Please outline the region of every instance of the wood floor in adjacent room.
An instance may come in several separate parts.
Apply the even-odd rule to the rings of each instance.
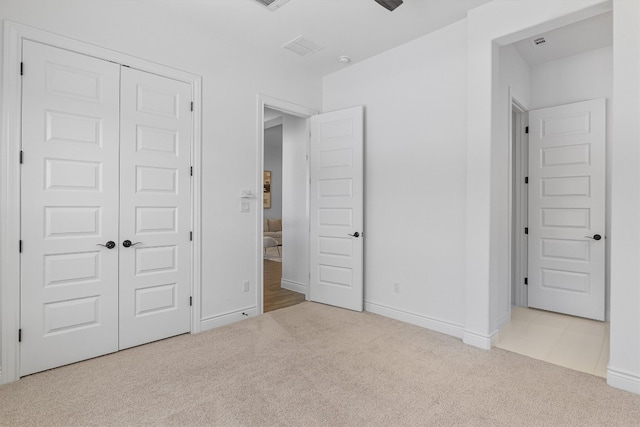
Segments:
[[[265,259],[264,262],[264,313],[295,305],[305,301],[305,295],[300,293],[281,288],[282,268],[282,263]]]

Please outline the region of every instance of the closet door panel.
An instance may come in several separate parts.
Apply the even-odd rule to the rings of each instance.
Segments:
[[[192,133],[191,88],[189,84],[128,68],[123,68],[121,92],[121,153],[120,170],[121,176],[120,195],[121,199],[120,252],[120,348],[126,348],[190,331],[190,267],[191,247],[190,243],[191,199],[190,152]]]
[[[24,161],[22,166],[21,223],[22,254],[21,261],[21,376],[115,351],[118,347],[118,246],[110,249],[103,245],[118,238],[119,86],[120,65],[30,41],[23,43],[24,74],[23,79],[23,133],[22,146]]]

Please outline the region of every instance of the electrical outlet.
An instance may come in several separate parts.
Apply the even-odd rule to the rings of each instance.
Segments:
[[[247,280],[246,279],[243,283],[243,288],[244,292],[249,292],[250,288],[250,282]]]
[[[396,293],[400,293],[400,284],[398,282],[394,282],[393,287],[394,292]]]

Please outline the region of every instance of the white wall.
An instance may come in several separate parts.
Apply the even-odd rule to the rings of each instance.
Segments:
[[[466,21],[462,21],[325,77],[324,86],[323,110],[328,111],[359,105],[365,105],[365,226],[364,230],[365,276],[365,309],[459,336],[464,324],[465,245],[466,119]],[[394,281],[399,283],[400,293],[393,292]]]
[[[613,109],[613,134],[614,146],[612,152],[611,241],[611,295],[610,354],[607,379],[608,384],[640,394],[640,204],[640,3],[635,0],[614,0],[614,41],[613,62],[614,66]]]
[[[283,122],[283,209],[282,286],[287,289],[307,294],[309,283],[309,228],[307,184],[308,180],[307,169],[308,135],[307,119],[284,114]]]
[[[531,110],[599,98],[606,98],[607,117],[606,146],[606,196],[605,213],[606,221],[605,228],[606,262],[605,280],[606,294],[606,317],[609,321],[610,304],[611,222],[611,188],[612,154],[613,145],[612,133],[613,105],[612,101],[613,89],[613,47],[610,46],[542,64],[531,69]]]
[[[282,196],[283,176],[282,166],[283,146],[282,148],[283,128],[282,124],[264,129],[264,171],[271,171],[271,209],[264,209],[264,218],[282,218]]]
[[[243,318],[242,312],[256,313],[257,304],[256,283],[258,272],[258,235],[256,227],[259,209],[253,204],[249,214],[239,213],[241,189],[250,189],[256,194],[261,194],[256,173],[258,163],[256,138],[257,132],[257,93],[263,94],[319,109],[321,102],[321,78],[305,69],[299,68],[296,62],[278,61],[262,52],[219,36],[211,30],[202,30],[146,3],[97,0],[87,1],[61,0],[0,0],[0,19],[8,19],[203,76],[202,135],[202,179],[203,254],[201,311],[203,329]],[[242,280],[251,280],[251,292],[243,292]]]

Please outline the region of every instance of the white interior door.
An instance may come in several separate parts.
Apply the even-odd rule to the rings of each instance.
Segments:
[[[118,173],[119,65],[29,41],[23,43],[24,74],[23,79],[23,130],[22,147],[25,161],[22,166],[21,237],[23,244],[21,262],[21,325],[22,333],[20,374],[24,375],[115,351],[118,347],[117,289],[118,247],[99,246],[118,239]]]
[[[363,107],[354,107],[348,109],[317,115],[310,118],[311,129],[310,148],[310,300],[358,311],[363,311]]]
[[[605,278],[604,274],[605,248],[605,98],[531,111],[529,115],[530,130],[529,141],[529,250],[528,303],[531,307],[601,320],[605,319]]]
[[[192,134],[191,88],[189,84],[129,68],[122,67],[121,87],[120,234],[120,349],[183,333],[190,331],[190,279],[191,179],[190,175],[191,155],[190,150]]]

